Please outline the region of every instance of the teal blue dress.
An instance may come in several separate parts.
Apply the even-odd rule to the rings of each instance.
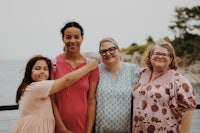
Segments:
[[[115,80],[112,79],[112,75],[111,74],[105,67],[103,63],[99,64],[99,73],[100,77],[99,82],[97,89],[97,108],[96,112],[95,131],[97,133],[131,133],[132,108],[132,90],[135,84],[139,79],[139,72],[140,70],[138,66],[134,64],[130,63],[123,62],[123,67],[121,71],[118,74]]]

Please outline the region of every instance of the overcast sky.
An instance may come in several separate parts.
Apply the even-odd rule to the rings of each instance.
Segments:
[[[173,34],[169,29],[170,22],[173,18],[175,7],[191,7],[200,5],[200,0],[0,0],[0,7],[0,59],[26,59],[36,54],[41,54],[52,58],[62,52],[63,46],[61,38],[60,30],[66,22],[73,20],[79,22],[85,30],[84,40],[80,50],[83,52],[97,52],[98,50],[99,41],[103,38],[108,36],[114,38],[119,44],[121,48],[126,48],[132,43],[144,44],[148,35],[152,36],[155,41],[166,36],[173,38]]]

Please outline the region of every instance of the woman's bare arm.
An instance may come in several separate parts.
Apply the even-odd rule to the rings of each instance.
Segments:
[[[94,126],[96,113],[96,92],[97,84],[99,83],[95,82],[91,82],[90,85],[90,87],[88,97],[88,105],[87,118],[86,129],[86,133],[92,133],[92,130]]]
[[[190,110],[186,111],[183,115],[181,122],[181,126],[180,133],[190,133],[190,130],[192,122],[192,118],[194,111],[195,110]]]
[[[55,80],[52,88],[49,95],[51,95],[71,85],[80,79],[85,75],[92,70],[94,70],[96,67],[97,69],[98,63],[95,59],[91,59],[86,65],[81,68],[74,71],[66,74],[66,75],[61,78]]]

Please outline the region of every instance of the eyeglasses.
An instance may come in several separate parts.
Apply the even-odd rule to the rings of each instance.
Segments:
[[[98,52],[102,55],[106,55],[108,51],[110,55],[111,54],[115,53],[115,50],[119,48],[115,46],[113,47],[111,47],[107,49],[101,50]]]
[[[159,56],[164,57],[167,58],[165,57],[170,57],[170,54],[165,53],[153,52],[152,54],[153,56],[157,56],[158,57]]]

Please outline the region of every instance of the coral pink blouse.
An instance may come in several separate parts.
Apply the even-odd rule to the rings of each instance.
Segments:
[[[90,82],[98,82],[99,76],[99,74],[98,69],[94,69],[96,70],[92,71],[88,74],[83,77],[78,81],[69,87],[65,89],[64,89],[56,94],[56,103],[58,107],[61,117],[67,129],[71,130],[75,133],[83,133],[85,132],[86,120],[88,106],[87,97],[88,97],[89,85]],[[56,59],[56,78],[59,78],[66,74],[82,67],[86,65],[86,61],[78,66],[79,67],[74,68],[67,62],[66,62],[62,56],[63,55],[59,55]]]

